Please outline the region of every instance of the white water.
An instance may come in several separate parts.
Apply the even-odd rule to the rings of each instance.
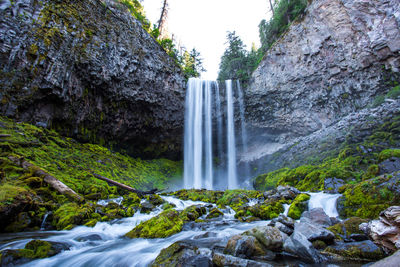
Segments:
[[[184,146],[184,188],[209,189],[214,189],[217,183],[221,189],[233,189],[238,188],[236,164],[236,149],[235,136],[233,95],[232,90],[232,81],[226,81],[226,94],[227,108],[226,123],[227,127],[226,131],[226,157],[223,157],[223,144],[222,140],[223,126],[222,120],[220,92],[217,82],[213,81],[207,81],[195,78],[189,79],[186,96],[185,117]],[[215,137],[213,134],[213,118],[217,117],[217,154],[220,163],[226,158],[227,164],[223,163],[219,165],[219,169],[214,167],[213,160],[213,141]],[[215,99],[215,108],[213,108],[214,103],[213,99]],[[214,109],[217,114],[212,114]]]
[[[112,203],[117,203],[119,205],[122,203],[123,199],[123,197],[119,197],[117,198],[110,199],[100,200],[98,201],[97,204],[103,206],[107,206],[108,204],[114,202]]]
[[[242,155],[243,155],[247,154],[248,150],[248,140],[244,112],[245,114],[245,108],[243,94],[239,81],[237,81],[237,92],[239,100],[240,117],[241,127],[241,131],[242,151]],[[250,178],[250,171],[249,164],[246,160],[244,163],[244,175],[246,179]]]
[[[91,228],[83,226],[77,227],[69,231],[56,231],[29,233],[24,233],[25,239],[10,242],[10,243],[1,247],[0,249],[13,249],[22,248],[33,238],[38,238],[45,240],[66,243],[70,245],[71,249],[50,258],[37,260],[24,265],[28,266],[94,266],[98,267],[105,266],[148,266],[155,259],[162,249],[167,247],[173,243],[180,240],[201,240],[210,244],[210,246],[216,243],[224,246],[231,235],[239,234],[254,227],[267,224],[265,221],[261,221],[249,223],[241,223],[234,219],[235,212],[228,207],[224,212],[224,216],[219,220],[211,221],[199,227],[195,227],[192,229],[187,229],[170,237],[162,239],[145,239],[141,238],[133,239],[124,238],[123,236],[141,222],[149,219],[159,214],[162,210],[158,209],[149,214],[142,214],[139,212],[132,217],[110,222],[103,222],[97,223],[95,227]],[[196,201],[184,201],[171,197],[163,197],[162,198],[167,201],[176,205],[176,210],[182,210],[187,207],[193,205],[210,205],[207,203]],[[97,238],[90,240],[82,240],[83,237],[95,236]],[[9,239],[14,240],[11,236]]]
[[[233,189],[238,188],[236,168],[236,153],[235,134],[234,119],[233,104],[232,83],[231,79],[226,81],[225,80],[226,86],[227,112],[227,143],[228,165],[228,189]]]
[[[311,196],[308,205],[309,210],[313,209],[314,208],[323,208],[324,212],[330,217],[338,217],[339,215],[336,207],[337,199],[342,195],[340,194],[329,194],[321,192],[317,192],[319,193],[307,193]]]
[[[284,210],[283,215],[288,216],[289,208],[290,208],[290,204],[283,204]]]
[[[206,145],[205,150],[205,189],[213,189],[213,166],[212,143],[212,111],[211,113],[212,100],[211,83],[206,81],[205,86],[205,97],[204,95],[205,103],[205,145]]]

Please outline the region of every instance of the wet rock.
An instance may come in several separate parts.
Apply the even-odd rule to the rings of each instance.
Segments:
[[[155,206],[157,206],[163,204],[165,202],[159,195],[153,194],[151,195],[146,195],[146,198],[148,202]]]
[[[147,201],[146,201],[140,204],[140,211],[143,213],[149,213],[155,208],[154,205]]]
[[[70,245],[64,243],[58,242],[39,240],[33,240],[25,245],[24,249],[12,249],[4,250],[0,252],[0,266],[5,267],[11,266],[15,266],[27,263],[35,259],[51,257],[61,252],[70,248]]]
[[[79,242],[93,241],[97,241],[102,240],[102,237],[98,234],[90,234],[86,235],[82,235],[78,237],[77,237],[73,239]]]
[[[162,250],[155,260],[151,266],[163,267],[172,266],[203,266],[205,267],[212,266],[211,250],[203,248],[199,248],[191,243],[184,241],[179,241]]]
[[[326,178],[324,181],[324,187],[326,192],[334,194],[338,193],[338,189],[345,184],[344,180],[343,179],[333,178]]]
[[[384,161],[379,164],[379,174],[394,173],[392,172],[400,171],[400,158],[396,157],[392,157]]]
[[[274,251],[280,251],[282,248],[285,241],[288,237],[285,233],[281,232],[278,228],[269,226],[258,226],[243,233],[243,235],[246,235],[255,237],[266,249]]]
[[[366,234],[377,244],[383,247],[386,251],[391,252],[395,251],[400,249],[400,206],[391,206],[385,210],[380,213],[379,220],[373,220],[368,223],[364,223],[360,225],[360,229]]]
[[[295,225],[295,232],[301,233],[302,235],[306,237],[308,241],[312,242],[318,240],[324,241],[326,243],[332,243],[335,237],[335,235],[330,231],[321,227],[320,225],[315,225],[311,224],[308,222],[300,222]]]
[[[194,221],[203,215],[206,214],[207,211],[205,207],[200,205],[194,205],[187,208],[183,211],[182,212],[180,216],[185,221]]]
[[[223,216],[223,212],[216,208],[213,208],[206,217],[206,219],[212,219],[217,218],[221,216]]]
[[[364,240],[366,241],[344,243],[346,242],[337,242],[337,245],[327,247],[324,251],[324,253],[336,255],[335,259],[348,260],[372,260],[370,261],[382,259],[385,255],[382,249],[377,246],[370,240]]]
[[[236,257],[229,255],[218,253],[214,253],[212,259],[213,264],[215,264],[215,266],[222,267],[228,266],[235,267],[272,267],[273,265],[266,263],[249,260]]]
[[[369,265],[369,267],[383,267],[381,266],[390,267],[397,267],[399,266],[400,258],[400,251],[398,251],[392,255],[377,262],[372,264],[373,265]]]
[[[253,236],[240,235],[236,235],[231,237],[228,242],[224,250],[224,254],[229,254],[238,257],[248,259],[271,260],[275,259],[275,253],[267,249]]]
[[[289,186],[281,186],[281,185],[274,189],[263,193],[264,198],[269,199],[278,199],[276,200],[285,199],[291,200],[295,198],[301,192],[297,189],[293,187]]]
[[[334,233],[336,239],[340,240],[349,241],[362,241],[368,239],[368,237],[359,229],[359,225],[366,222],[367,220],[356,217],[352,217],[327,228],[329,230]]]
[[[275,227],[281,231],[282,232],[290,236],[293,232],[295,230],[291,228],[278,221],[278,222],[275,223]]]
[[[307,240],[307,238],[302,234],[296,231],[285,241],[285,242],[283,246],[283,250],[288,253],[295,257],[301,258],[301,259],[312,262],[317,263],[322,262],[324,259],[320,254],[313,246],[311,242]]]
[[[133,238],[164,238],[172,235],[181,231],[183,226],[183,220],[179,217],[179,213],[175,210],[167,210],[149,220],[143,222],[138,225],[125,235],[126,237]]]
[[[300,222],[308,222],[311,224],[317,225],[323,227],[328,227],[332,225],[332,221],[330,217],[326,214],[322,208],[315,208],[313,209],[312,209],[303,213],[300,219]]]

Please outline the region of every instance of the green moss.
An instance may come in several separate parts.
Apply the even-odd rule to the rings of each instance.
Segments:
[[[183,221],[180,217],[178,212],[174,210],[166,210],[157,216],[152,218],[149,220],[141,223],[132,230],[125,235],[126,237],[133,238],[164,238],[172,235],[181,231],[183,226]]]
[[[381,162],[392,157],[400,157],[400,149],[388,149],[381,151],[378,156],[379,161]]]
[[[327,247],[324,251],[324,252],[336,254],[346,258],[346,259],[359,260],[378,260],[384,257],[385,255],[381,249],[371,251],[367,249],[362,248],[362,245],[353,244],[355,245],[349,244],[351,245],[347,245],[345,249],[338,249],[334,247]]]
[[[287,174],[288,168],[284,168],[269,173],[260,175],[255,178],[254,181],[254,188],[258,190],[269,190],[274,189],[277,185],[279,180]]]
[[[367,218],[372,219],[378,217],[379,213],[388,207],[394,205],[398,205],[400,202],[400,194],[395,190],[391,190],[392,187],[400,185],[400,182],[397,180],[389,182],[391,178],[383,176],[361,182],[354,185],[347,185],[343,190],[343,195],[339,200],[339,212],[342,217],[346,218],[354,216],[362,218]]]
[[[54,214],[53,225],[55,225],[58,230],[64,230],[71,229],[71,226],[84,224],[86,221],[90,220],[91,213],[95,211],[94,207],[88,205],[84,205],[80,206],[75,203],[66,203],[56,210]]]
[[[52,251],[52,247],[50,243],[46,241],[40,240],[33,240],[26,244],[25,249],[32,250],[33,252],[33,258],[45,258],[54,255],[54,252]]]
[[[307,209],[308,205],[308,200],[310,199],[310,195],[306,194],[299,194],[292,203],[290,207],[288,212],[288,216],[294,219],[298,219],[300,218],[302,213]]]
[[[363,234],[363,233],[359,228],[359,224],[367,222],[367,220],[356,217],[352,217],[342,222],[336,224],[327,228],[327,230],[328,230],[335,234],[335,238],[339,240],[347,239],[350,238],[350,235],[355,234]]]
[[[222,212],[218,209],[217,208],[213,208],[209,213],[206,218],[207,219],[212,219],[217,218],[223,216],[223,212]]]
[[[39,167],[54,176],[80,194],[95,198],[107,198],[112,192],[112,187],[108,186],[106,182],[94,178],[91,172],[93,172],[128,185],[139,190],[146,190],[155,188],[164,189],[169,182],[181,176],[182,170],[182,163],[164,159],[148,160],[135,159],[123,154],[116,153],[102,146],[90,144],[81,144],[70,138],[65,138],[53,131],[41,128],[25,123],[18,123],[0,116],[0,121],[5,127],[1,129],[1,134],[10,134],[7,149],[0,148],[5,157],[0,158],[0,163],[7,178],[15,179],[25,172],[9,162],[6,157],[11,154],[24,157],[28,161]],[[126,192],[113,192],[119,195]]]
[[[257,204],[248,208],[248,210],[250,214],[246,213],[246,215],[251,215],[255,217],[257,217],[263,220],[267,220],[275,218],[279,216],[284,210],[284,209],[283,205],[284,201],[279,201],[273,200],[271,201],[267,201],[262,204]]]
[[[194,205],[192,205],[184,210],[180,215],[181,219],[185,222],[191,221],[195,221],[196,220],[203,215],[206,214],[206,208],[202,206]]]

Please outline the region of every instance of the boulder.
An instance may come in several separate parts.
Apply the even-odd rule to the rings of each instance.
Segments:
[[[324,253],[328,254],[339,260],[366,260],[372,261],[382,259],[385,255],[383,250],[376,245],[370,240],[364,240],[366,241],[344,243],[346,242],[338,242],[334,246],[330,246],[325,249]]]
[[[170,209],[163,212],[155,217],[154,217],[149,220],[143,222],[138,225],[125,235],[126,237],[133,238],[164,238],[172,235],[181,231],[183,226],[183,220],[180,218],[179,213],[175,210]]]
[[[223,212],[216,208],[212,209],[206,217],[208,219],[212,219],[217,218],[221,216],[223,216]]]
[[[364,223],[360,225],[360,229],[366,234],[377,244],[383,247],[387,252],[391,252],[395,251],[400,248],[400,206],[392,206],[381,212],[378,220],[373,220],[368,223]]]
[[[239,235],[235,235],[229,239],[224,251],[225,254],[233,255],[233,256],[247,259],[264,260],[273,260],[275,257],[275,253],[267,249],[253,236]]]
[[[252,261],[254,260],[249,260],[236,257],[229,255],[218,253],[214,253],[213,256],[212,261],[215,266],[222,267],[228,266],[233,267],[272,267],[273,265],[267,263]]]
[[[328,227],[332,225],[332,221],[330,217],[326,214],[322,208],[314,208],[310,210],[303,213],[300,219],[300,222],[308,222],[312,224],[317,225],[321,227]]]
[[[335,239],[347,241],[361,241],[366,240],[369,238],[359,229],[359,225],[366,222],[367,220],[356,217],[353,217],[326,228],[330,231],[335,234]]]
[[[294,187],[288,186],[284,186],[280,185],[275,189],[268,191],[264,192],[263,196],[267,199],[273,199],[277,200],[284,199],[291,200],[295,199],[298,194],[300,194],[300,191]]]
[[[388,267],[397,267],[399,266],[400,258],[400,251],[398,251],[392,255],[377,262],[371,265],[368,266],[371,267],[379,267],[383,266]]]
[[[379,174],[381,174],[392,173],[400,170],[400,158],[396,157],[392,157],[384,161],[379,164]]]
[[[254,228],[243,233],[243,235],[252,236],[256,238],[266,249],[274,251],[280,251],[282,248],[285,241],[288,237],[285,233],[281,232],[278,228],[269,226],[259,226]]]
[[[314,225],[308,222],[300,222],[295,225],[295,232],[301,233],[302,235],[306,237],[308,241],[312,242],[318,240],[324,241],[326,243],[332,243],[335,237],[335,235],[330,231],[326,229],[325,229],[318,225]]]
[[[213,266],[211,256],[211,250],[202,248],[199,248],[190,242],[183,241],[179,241],[162,250],[156,258],[151,266],[155,266],[159,267],[164,266],[205,266],[203,267]]]
[[[143,213],[149,213],[155,208],[154,205],[147,201],[146,201],[140,204],[140,211]]]
[[[295,257],[297,257],[306,261],[311,261],[309,262],[317,263],[322,262],[324,259],[319,252],[315,249],[310,241],[308,241],[306,237],[302,234],[297,231],[295,231],[292,235],[292,236],[287,239],[286,240],[283,246],[283,250],[288,253]]]

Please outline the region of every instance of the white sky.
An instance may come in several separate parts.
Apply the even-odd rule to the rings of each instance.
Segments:
[[[258,25],[262,19],[265,19],[270,16],[268,0],[251,0],[247,1],[239,0],[169,0],[168,27],[170,33],[175,35],[184,47],[188,50],[194,48],[201,53],[203,60],[203,64],[207,72],[201,74],[203,78],[215,80],[217,78],[220,59],[225,50],[225,46],[227,31],[235,31],[247,46],[248,51],[254,42],[259,48],[259,42]],[[163,0],[143,0],[143,4],[147,17],[153,24],[157,23],[160,16]]]

